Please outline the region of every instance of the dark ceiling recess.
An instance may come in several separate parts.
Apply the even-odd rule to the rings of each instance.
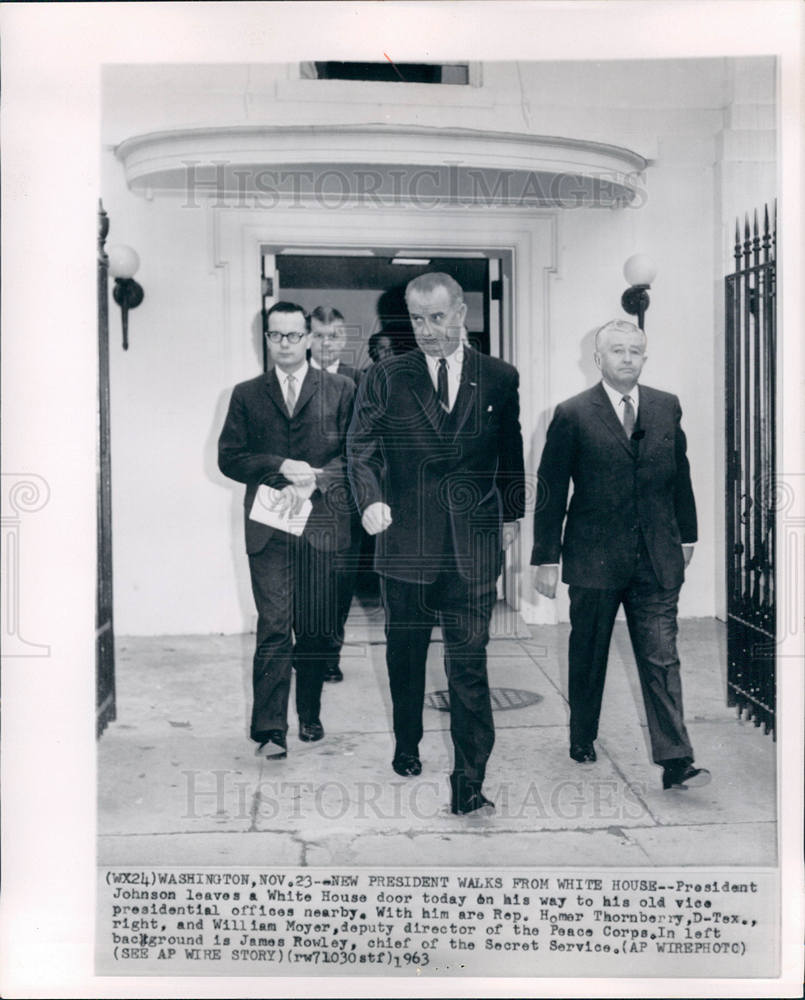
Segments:
[[[417,275],[432,271],[446,272],[454,277],[466,292],[483,292],[486,287],[489,262],[485,259],[430,258],[427,265],[414,265],[392,264],[392,257],[346,257],[278,254],[276,259],[281,288],[310,289],[364,289],[383,290],[405,284]]]
[[[317,78],[322,79],[438,84],[469,85],[469,64],[430,64],[379,62],[346,62],[326,61],[315,63]]]

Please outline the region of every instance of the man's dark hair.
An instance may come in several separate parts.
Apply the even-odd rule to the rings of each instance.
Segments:
[[[310,326],[309,319],[303,307],[295,303],[287,301],[278,301],[267,311],[266,320],[267,325],[271,316],[275,313],[282,313],[287,314],[299,312],[303,315],[308,331]]]
[[[378,349],[381,339],[388,340],[393,351],[397,353],[395,338],[389,332],[379,331],[372,334],[369,338],[367,344],[368,353],[372,362],[377,362],[379,357]]]

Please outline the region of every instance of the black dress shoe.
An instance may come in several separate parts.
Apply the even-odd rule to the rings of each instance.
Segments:
[[[465,815],[483,809],[487,812],[492,812],[495,808],[494,803],[483,795],[478,785],[473,782],[468,781],[462,776],[450,775],[451,795],[451,813],[455,815]]]
[[[278,760],[287,758],[287,751],[286,736],[284,731],[269,731],[256,750],[255,755],[270,760]]]
[[[682,789],[703,787],[711,782],[711,773],[705,768],[696,768],[691,761],[683,759],[681,764],[670,762],[664,765],[662,780],[663,791],[673,788],[682,788]]]
[[[323,727],[318,720],[311,722],[304,722],[300,720],[299,727],[299,739],[304,742],[314,742],[322,739],[325,736]]]
[[[340,682],[345,678],[338,664],[333,664],[327,668],[324,674],[324,681],[333,683]]]
[[[398,752],[395,756],[392,762],[392,767],[397,774],[403,776],[416,776],[422,773],[422,765],[420,759],[415,754],[403,753]]]
[[[465,815],[481,809],[491,812],[495,809],[494,803],[488,799],[480,792],[475,792],[460,801],[454,800],[451,803],[451,812],[456,815]]]
[[[570,757],[575,761],[579,763],[593,763],[597,761],[597,756],[593,744],[571,744],[569,752]]]

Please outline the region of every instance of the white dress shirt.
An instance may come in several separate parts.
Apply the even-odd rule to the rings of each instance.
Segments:
[[[635,419],[636,421],[639,407],[639,386],[636,384],[627,394],[611,387],[606,381],[602,379],[602,384],[609,398],[622,425],[624,424],[624,416],[625,406],[623,401],[623,397],[628,396],[632,403]]]
[[[309,366],[307,361],[304,361],[296,371],[290,373],[284,372],[278,366],[274,369],[280,384],[280,388],[287,408],[288,408],[288,381],[289,375],[293,375],[294,381],[295,399],[294,408],[298,400],[302,384],[306,376]]]
[[[448,393],[448,410],[452,411],[459,389],[464,357],[464,349],[462,341],[454,352],[445,358],[447,371]],[[426,361],[434,388],[438,393],[438,371],[441,358],[425,354]]]
[[[330,373],[337,374],[340,363],[340,359],[337,359],[329,365],[327,365],[325,370]],[[310,362],[310,366],[315,370],[322,370],[322,366],[311,355]]]

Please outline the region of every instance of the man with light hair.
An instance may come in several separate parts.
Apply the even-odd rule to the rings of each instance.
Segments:
[[[534,585],[540,594],[554,599],[561,560],[563,581],[569,585],[571,628],[569,651],[570,757],[578,763],[593,763],[611,636],[618,607],[624,607],[642,690],[654,762],[663,767],[663,789],[697,787],[710,781],[709,771],[693,766],[694,757],[684,720],[679,660],[676,645],[678,596],[697,536],[697,520],[679,401],[676,396],[637,383],[646,359],[646,333],[630,322],[616,319],[604,324],[596,333],[594,358],[603,378],[597,385],[557,405],[539,465],[539,499],[534,519]],[[566,501],[571,480],[573,492],[569,508]]]
[[[332,305],[319,305],[313,309],[310,315],[310,340],[309,359],[311,368],[347,377],[357,386],[360,379],[360,369],[342,360],[349,337],[343,314]],[[336,576],[338,588],[337,632],[338,642],[342,642],[354,592],[363,534],[357,515],[353,510],[352,525],[352,539],[350,547],[336,556]],[[324,682],[340,683],[344,677],[338,656],[329,661],[324,676]]]
[[[315,369],[323,369],[333,374],[339,374],[350,378],[357,384],[361,373],[353,364],[345,362],[343,358],[348,339],[348,330],[342,313],[333,306],[319,305],[312,310],[310,317],[311,344],[309,354],[311,367]]]

